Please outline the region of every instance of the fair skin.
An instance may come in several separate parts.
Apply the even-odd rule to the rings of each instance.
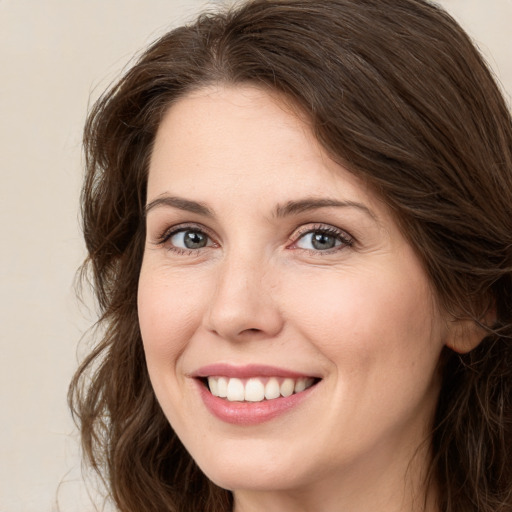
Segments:
[[[328,158],[302,119],[278,96],[250,86],[218,87],[194,91],[171,106],[159,127],[149,169],[147,201],[147,237],[138,294],[139,319],[149,373],[158,401],[178,436],[205,474],[215,483],[234,492],[236,512],[307,512],[423,511],[424,494],[435,494],[421,484],[428,461],[428,432],[439,391],[437,368],[441,350],[451,339],[451,325],[439,310],[422,265],[383,203],[351,173]],[[297,386],[295,395],[267,399],[257,395],[273,378],[280,386],[287,379]],[[208,388],[207,377],[217,386],[220,377],[233,382],[229,397],[214,397]],[[251,378],[256,384],[250,400],[247,382]],[[235,382],[242,387],[242,397],[234,396]],[[431,499],[427,511],[436,511]]]

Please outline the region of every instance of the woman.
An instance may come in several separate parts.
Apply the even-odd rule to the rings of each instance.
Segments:
[[[160,38],[93,108],[85,132],[87,174],[82,199],[89,268],[102,314],[102,339],[77,372],[70,391],[71,405],[80,423],[85,453],[95,469],[103,476],[120,511],[430,511],[512,511],[512,374],[512,123],[507,107],[482,59],[458,25],[439,8],[420,0],[255,0],[222,14],[209,14]]]

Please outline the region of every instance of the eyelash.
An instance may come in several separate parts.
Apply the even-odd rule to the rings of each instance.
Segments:
[[[328,255],[344,249],[344,248],[353,246],[354,242],[354,238],[346,232],[333,226],[322,224],[318,224],[311,226],[305,226],[295,231],[289,238],[290,245],[286,247],[295,250],[302,250],[314,255]],[[167,244],[172,237],[182,232],[193,231],[204,234],[214,244],[198,249],[187,249],[170,245],[168,249],[176,254],[188,256],[198,255],[201,249],[218,246],[207,229],[200,225],[194,224],[184,224],[165,229],[156,239],[156,245],[163,246]],[[307,235],[317,233],[333,237],[341,244],[330,249],[322,250],[307,249],[298,247],[292,247]]]
[[[294,248],[294,250],[302,250],[314,255],[328,255],[353,246],[355,241],[353,237],[346,232],[333,226],[322,224],[316,224],[302,227],[297,231],[294,232],[290,238],[291,245],[295,245],[308,234],[317,233],[333,237],[341,244],[330,249],[320,250],[298,248]]]
[[[165,229],[156,239],[156,245],[162,246],[166,245],[172,237],[182,232],[191,231],[204,234],[209,240],[213,241],[213,237],[208,233],[210,232],[201,225],[193,224],[182,224],[180,225]],[[168,249],[178,255],[193,256],[199,254],[200,250],[198,249],[188,249],[169,245]],[[214,241],[213,246],[218,245]],[[206,247],[213,247],[211,245]]]

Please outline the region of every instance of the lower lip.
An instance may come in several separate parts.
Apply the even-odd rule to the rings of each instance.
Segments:
[[[286,413],[297,406],[310,395],[315,385],[302,392],[291,395],[288,397],[282,397],[270,400],[266,400],[261,402],[231,402],[226,399],[213,396],[203,383],[197,381],[199,386],[201,397],[205,405],[210,412],[219,419],[227,423],[244,426],[255,425],[266,422]]]

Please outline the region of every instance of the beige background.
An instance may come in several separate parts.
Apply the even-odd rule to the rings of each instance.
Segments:
[[[66,390],[77,361],[77,346],[81,335],[95,315],[78,306],[73,290],[74,273],[84,255],[77,219],[77,206],[81,175],[81,131],[88,105],[120,71],[134,53],[168,28],[191,18],[207,1],[191,0],[0,0],[0,209],[1,221],[0,281],[2,286],[0,314],[0,409],[3,415],[0,441],[0,512],[47,512],[57,510],[57,501],[62,512],[86,512],[93,509],[82,485],[76,435],[66,406]],[[456,17],[475,39],[507,90],[512,92],[512,0],[442,0],[442,4]]]

